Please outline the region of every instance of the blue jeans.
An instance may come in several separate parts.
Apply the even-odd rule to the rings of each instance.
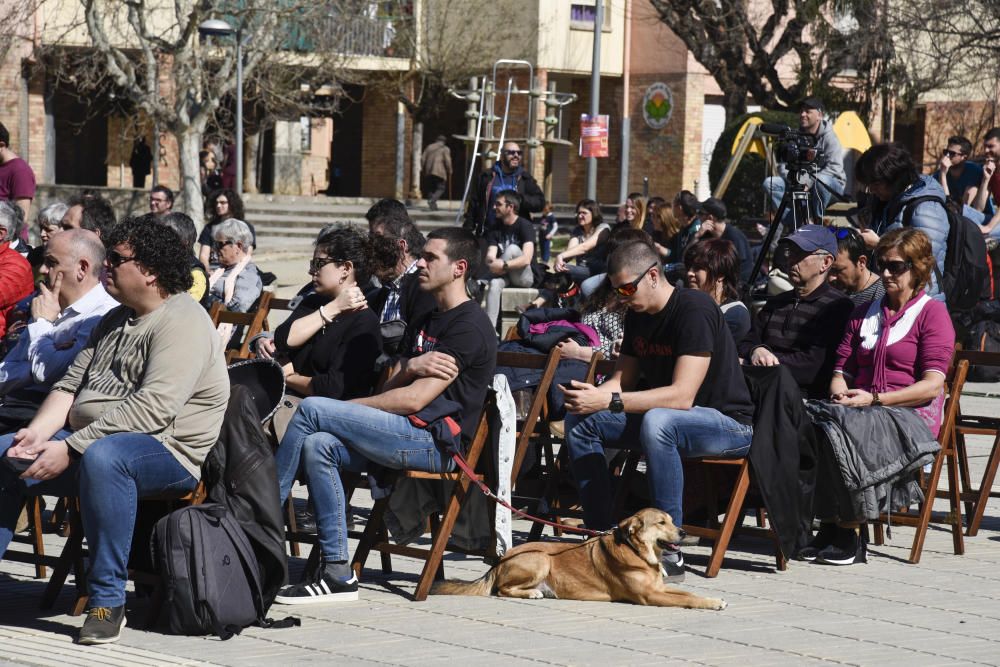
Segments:
[[[689,410],[658,408],[642,414],[616,414],[606,410],[588,415],[567,415],[565,429],[571,468],[578,485],[586,523],[589,528],[603,530],[613,526],[611,480],[603,448],[632,449],[640,445],[646,457],[647,477],[653,506],[670,514],[675,524],[679,526],[683,523],[682,502],[684,483],[682,459],[707,456],[742,457],[749,451],[752,435],[752,426],[744,425],[711,408],[695,407]]]
[[[362,472],[372,463],[392,469],[411,469],[429,472],[447,472],[454,466],[451,458],[437,447],[428,431],[413,426],[407,418],[363,405],[321,397],[309,397],[300,404],[288,427],[276,453],[276,458],[281,500],[285,501],[297,476],[301,477],[308,486],[315,509],[318,538],[324,562],[346,562],[348,558],[346,515],[346,500],[340,476],[341,471]]]
[[[810,190],[809,202],[810,206],[810,211],[814,224],[823,224],[823,215],[833,196],[831,190],[839,195],[843,194],[843,185],[827,175],[820,173],[815,178],[823,183],[821,184],[814,183]],[[764,191],[771,199],[772,210],[776,212],[785,193],[786,187],[785,179],[779,176],[765,178],[763,185]],[[783,219],[783,224],[790,225],[792,221],[792,208],[790,200]],[[799,220],[798,225],[804,224],[803,220]]]
[[[124,604],[128,562],[137,508],[138,499],[146,496],[175,492],[179,495],[195,489],[197,482],[163,444],[148,434],[119,433],[97,440],[87,448],[81,458],[55,479],[43,481],[20,479],[5,469],[0,476],[0,552],[5,552],[11,540],[20,509],[27,495],[80,495],[83,527],[90,555],[90,569],[87,573],[91,607],[116,607]],[[5,455],[13,441],[13,433],[0,437],[0,455]],[[70,431],[60,430],[51,439],[60,440],[70,435]]]

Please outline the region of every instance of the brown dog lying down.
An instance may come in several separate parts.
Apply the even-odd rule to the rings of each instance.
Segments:
[[[512,549],[480,579],[472,582],[444,581],[432,587],[432,594],[457,595],[498,595],[504,597],[536,599],[546,597],[590,601],[618,601],[646,605],[721,610],[728,606],[724,600],[697,596],[689,592],[667,587],[663,582],[660,566],[662,548],[679,542],[683,534],[673,523],[669,514],[656,509],[647,508],[624,520],[611,533],[589,539],[583,543],[533,542]]]

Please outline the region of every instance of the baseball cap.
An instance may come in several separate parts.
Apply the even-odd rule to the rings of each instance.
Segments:
[[[798,108],[800,110],[804,108],[818,110],[822,112],[825,111],[825,107],[822,101],[817,97],[811,96],[805,98],[799,103]]]
[[[727,216],[727,209],[725,204],[719,198],[711,197],[700,203],[702,211],[712,216],[718,220],[724,220]]]
[[[802,226],[794,233],[781,239],[780,243],[792,243],[806,253],[812,253],[819,250],[823,250],[836,258],[838,251],[838,247],[836,238],[827,227],[820,225],[808,224]]]

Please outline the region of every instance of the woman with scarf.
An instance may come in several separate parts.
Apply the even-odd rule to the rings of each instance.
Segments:
[[[910,407],[928,429],[926,436],[933,440],[940,430],[944,400],[944,382],[954,350],[955,332],[945,304],[929,297],[925,291],[935,264],[930,240],[922,231],[907,227],[886,232],[880,239],[874,253],[885,288],[884,298],[858,307],[852,315],[838,350],[829,400],[837,405],[861,409],[881,406]],[[834,459],[820,452],[814,506],[822,526],[811,543],[800,551],[799,558],[837,565],[846,565],[865,561],[866,546],[860,536],[859,523],[846,496],[841,470]],[[866,446],[886,447],[889,443],[877,442]],[[856,444],[859,451],[866,445]]]

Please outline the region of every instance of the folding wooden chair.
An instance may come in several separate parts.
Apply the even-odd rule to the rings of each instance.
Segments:
[[[263,331],[272,331],[275,327],[271,321],[271,314],[275,311],[286,311],[290,313],[293,310],[290,307],[292,300],[288,299],[272,297],[268,302],[263,323]]]
[[[262,330],[272,296],[271,292],[264,291],[261,295],[255,310],[245,313],[240,313],[226,310],[220,302],[215,302],[209,312],[214,328],[224,323],[232,324],[243,329],[241,333],[241,341],[238,347],[231,341],[226,356],[227,364],[236,359],[250,359],[249,343],[251,338]]]
[[[883,523],[910,526],[916,529],[908,561],[914,564],[919,563],[929,523],[943,524],[951,528],[954,552],[958,556],[964,554],[961,498],[959,482],[959,468],[955,432],[961,392],[967,377],[969,362],[967,356],[952,362],[945,384],[946,399],[943,418],[938,437],[941,448],[935,457],[929,474],[921,473],[921,484],[925,499],[915,512],[907,509],[889,514],[883,513],[875,527],[875,545],[881,545],[884,541]],[[951,511],[939,521],[932,516],[934,500],[939,498],[948,499]],[[938,489],[942,468],[946,462],[948,469],[948,489]]]
[[[787,562],[781,549],[778,535],[771,527],[761,526],[763,515],[758,512],[758,526],[744,526],[743,522],[748,502],[755,484],[749,457],[734,458],[705,457],[696,459],[685,459],[685,463],[694,462],[703,474],[703,482],[701,487],[706,495],[706,525],[685,524],[681,527],[689,534],[712,541],[712,549],[704,576],[710,578],[716,577],[721,568],[731,540],[736,533],[766,538],[774,542],[776,570],[784,571],[787,567]],[[615,501],[616,515],[621,515],[625,492],[642,456],[642,451],[631,450],[623,466],[619,488]],[[720,523],[718,503],[722,488],[719,483],[719,473],[727,469],[736,471],[736,477]]]
[[[496,366],[528,370],[540,370],[542,374],[539,384],[535,387],[532,401],[524,419],[519,421],[516,437],[515,455],[511,473],[511,489],[515,486],[531,440],[536,437],[548,434],[547,421],[542,420],[547,404],[547,396],[556,372],[561,356],[559,349],[555,346],[548,355],[513,352],[498,352]]]
[[[568,462],[568,453],[562,438],[558,437],[547,428],[540,433],[539,441],[542,448],[543,464],[544,501],[548,511],[543,511],[542,507],[535,507],[533,513],[537,516],[558,523],[564,518],[582,518],[582,512],[565,507],[562,489],[569,485]],[[614,372],[616,361],[604,358],[601,352],[595,350],[588,365],[584,381],[593,384],[599,376],[609,376]],[[540,539],[545,527],[542,523],[534,523],[528,537],[531,542]],[[562,536],[562,530],[553,527],[553,535]],[[554,451],[557,443],[561,445],[559,452]]]
[[[446,508],[440,517],[432,516],[430,523],[432,536],[430,549],[390,543],[384,521],[389,498],[376,500],[352,561],[352,566],[359,578],[370,551],[407,556],[425,561],[414,595],[414,601],[425,601],[435,578],[443,578],[443,555],[446,550],[487,557],[496,556],[485,551],[475,552],[462,550],[448,544],[454,525],[470,493],[471,480],[463,472],[433,473],[410,470],[397,471],[398,477],[405,478],[454,482]],[[490,439],[489,424],[490,413],[495,410],[495,398],[490,395],[484,407],[471,444],[464,459],[474,471]],[[476,473],[476,478],[489,484],[483,474]]]
[[[954,435],[960,470],[962,487],[961,498],[965,505],[967,520],[966,536],[977,535],[989,498],[1000,498],[1000,493],[992,490],[993,485],[1000,462],[1000,417],[968,414],[964,414],[959,405],[956,417]],[[966,435],[984,435],[993,436],[994,440],[981,481],[978,488],[972,488],[966,441]],[[965,359],[971,366],[1000,367],[1000,353],[957,350],[955,358],[957,363]]]
[[[53,573],[42,596],[41,609],[46,610],[52,609],[71,570],[73,570],[76,588],[76,597],[68,615],[79,616],[85,610],[89,597],[86,587],[86,570],[84,562],[89,553],[84,545],[84,534],[80,511],[79,497],[69,498],[68,514],[70,526],[70,533],[61,553],[53,567]],[[160,575],[129,568],[128,573],[129,578],[138,584],[152,587],[152,597],[146,621],[146,628],[154,626],[161,610],[165,593]],[[168,502],[178,507],[201,504],[206,498],[207,490],[203,482],[199,481],[194,491],[179,496],[167,494],[144,497],[138,502],[158,501]]]

